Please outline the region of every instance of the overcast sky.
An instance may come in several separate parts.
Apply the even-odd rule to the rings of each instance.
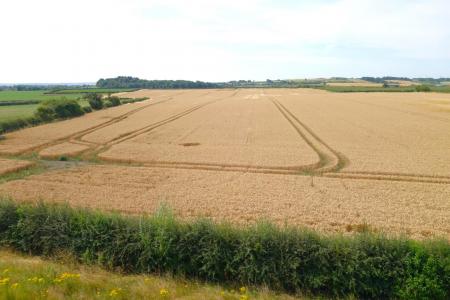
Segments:
[[[266,0],[189,0],[27,0],[2,0],[0,23],[0,83],[47,82],[90,82],[101,78],[127,75],[150,79],[180,79],[214,81],[249,79],[253,80],[341,76],[350,77],[389,75],[415,77],[450,77],[450,1],[446,0]]]

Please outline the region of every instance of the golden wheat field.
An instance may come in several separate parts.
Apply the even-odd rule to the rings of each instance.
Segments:
[[[30,161],[18,160],[0,159],[0,175],[4,175],[10,173],[22,170],[28,168],[34,164]]]
[[[225,89],[221,90],[142,90],[122,95],[128,97],[148,97],[149,100],[91,113],[83,117],[22,130],[6,135],[0,143],[0,155],[36,155],[46,160],[67,156],[82,162],[63,169],[55,168],[17,180],[9,181],[0,185],[0,194],[19,200],[46,200],[135,214],[145,212],[150,213],[163,204],[169,205],[179,217],[190,219],[200,216],[240,224],[269,220],[278,224],[299,225],[325,232],[354,232],[366,227],[392,234],[404,234],[417,239],[433,236],[450,238],[450,95],[431,93],[333,93],[311,89]],[[9,162],[3,159],[0,163],[0,173]]]

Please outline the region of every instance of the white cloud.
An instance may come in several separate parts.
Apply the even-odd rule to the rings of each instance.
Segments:
[[[408,71],[407,76],[450,76],[445,70],[450,70],[450,2],[442,0],[400,0],[272,1],[264,0],[228,1],[197,0],[187,1],[165,0],[134,0],[124,1],[114,0],[42,1],[4,0],[2,4],[0,57],[2,62],[0,69],[0,82],[47,82],[94,81],[101,77],[131,75],[147,78],[176,78],[208,80],[255,79],[338,75],[357,76],[382,72],[384,66],[387,74]]]

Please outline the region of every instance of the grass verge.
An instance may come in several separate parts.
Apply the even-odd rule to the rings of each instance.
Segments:
[[[335,236],[325,236],[295,228],[279,228],[266,223],[244,228],[239,228],[204,220],[188,223],[178,221],[164,208],[152,216],[140,217],[123,216],[82,209],[75,209],[65,206],[40,203],[34,204],[20,204],[3,199],[0,203],[0,243],[15,250],[37,255],[53,256],[59,253],[67,253],[83,263],[100,265],[109,269],[129,273],[166,274],[210,282],[250,286],[266,286],[271,289],[296,294],[321,295],[329,297],[354,297],[368,299],[402,298],[407,299],[448,299],[450,283],[450,246],[448,241],[415,241],[399,238],[389,238],[372,233],[362,233],[351,237]]]
[[[231,300],[252,299],[277,299],[281,300],[298,299],[285,294],[277,294],[264,290],[250,290],[246,287],[228,288],[168,276],[134,275],[125,275],[106,271],[98,267],[82,265],[75,262],[69,257],[60,257],[56,260],[44,260],[38,257],[31,257],[5,250],[0,250],[0,299],[112,299],[227,299]]]

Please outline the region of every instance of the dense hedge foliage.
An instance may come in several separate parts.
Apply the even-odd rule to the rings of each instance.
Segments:
[[[416,91],[419,92],[429,92],[431,91],[431,87],[426,85],[416,85],[415,88]]]
[[[44,100],[38,107],[36,112],[36,116],[44,121],[49,121],[57,119],[64,119],[83,115],[84,112],[78,101],[64,98],[59,99]]]
[[[1,121],[0,124],[0,134],[1,134],[19,129],[40,124],[43,122],[41,119],[34,117],[30,117],[28,118],[22,118],[11,120],[5,121]]]
[[[85,100],[87,100],[91,108],[91,109],[96,110],[102,109],[104,106],[103,100],[102,99],[102,95],[97,93],[87,93],[84,97]]]
[[[80,105],[76,100],[63,98],[59,99],[53,99],[42,101],[39,105],[33,117],[21,118],[5,121],[0,121],[0,134],[27,127],[31,126],[35,126],[44,123],[52,121],[58,119],[65,119],[83,115],[86,111]]]
[[[116,96],[110,96],[105,99],[104,104],[105,107],[111,107],[118,106],[122,104],[120,98]]]
[[[95,110],[122,105],[123,104],[132,103],[149,99],[147,98],[126,98],[122,99],[116,96],[110,96],[103,99],[101,94],[95,93],[89,93],[84,97],[90,105],[82,107],[77,100],[63,98],[47,100],[39,102],[40,104],[34,116],[27,118],[21,118],[5,121],[0,121],[0,134],[31,126],[35,126],[41,124],[53,121],[59,119],[65,119],[83,115],[83,114],[92,112],[95,108]]]
[[[0,106],[12,106],[23,105],[38,104],[42,101],[39,100],[15,100],[11,101],[0,101]]]
[[[431,86],[425,85],[405,86],[393,87],[395,86],[381,87],[375,87],[353,86],[332,86],[326,85],[328,86],[318,87],[317,88],[326,90],[332,92],[344,93],[359,92],[365,92],[363,93],[372,92],[431,92],[446,93],[450,93],[450,86]]]
[[[139,98],[121,98],[121,103],[124,104],[133,103],[142,101],[150,99],[147,97],[141,97]]]
[[[273,289],[336,297],[351,296],[368,299],[402,298],[407,299],[448,299],[450,283],[450,244],[446,241],[420,242],[403,239],[392,239],[366,233],[352,237],[332,236],[321,236],[307,231],[291,228],[278,228],[268,224],[263,224],[242,228],[214,224],[204,220],[191,223],[178,222],[165,211],[148,217],[128,217],[47,204],[18,204],[4,200],[0,202],[0,244],[28,253],[49,256],[56,253],[67,252],[86,263],[95,263],[114,269],[135,273],[169,273],[216,282],[252,285],[265,285]]]

